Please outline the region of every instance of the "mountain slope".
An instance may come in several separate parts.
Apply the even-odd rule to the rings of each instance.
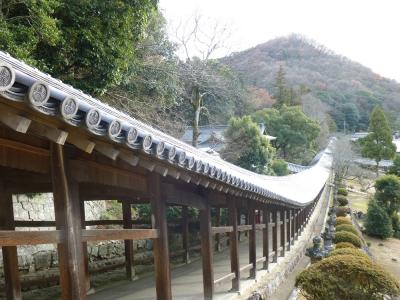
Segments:
[[[393,128],[397,129],[397,116],[400,112],[400,84],[395,81],[381,77],[362,65],[336,54],[322,46],[299,35],[292,35],[288,37],[278,38],[244,51],[235,53],[220,60],[241,75],[248,85],[267,90],[270,95],[274,93],[275,77],[281,64],[284,68],[286,75],[286,81],[288,85],[298,89],[305,86],[310,89],[311,95],[319,99],[330,107],[330,112],[340,130],[345,123],[347,129],[356,130],[363,130],[367,128],[369,113],[375,105],[381,105],[389,115]]]

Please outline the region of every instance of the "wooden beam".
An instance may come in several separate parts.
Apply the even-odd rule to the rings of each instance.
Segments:
[[[12,113],[8,111],[4,111],[0,110],[0,122],[2,123],[13,130],[14,130],[21,133],[26,133],[31,123],[31,120],[19,115]]]
[[[58,230],[34,231],[24,231],[4,230],[0,230],[0,246],[5,247],[10,246],[27,245],[50,244],[60,243],[62,240],[61,236],[61,232]]]
[[[244,230],[244,232],[252,230],[252,225],[242,225],[238,226],[238,231],[243,232]],[[248,217],[245,218],[248,220]]]
[[[155,239],[153,246],[154,260],[156,279],[156,286],[157,300],[172,300],[170,266],[168,242],[167,222],[166,211],[166,205],[161,196],[161,176],[155,173],[148,174],[148,183],[152,209],[152,223],[153,229],[159,229],[159,238]]]
[[[0,246],[2,246],[3,261],[3,265],[5,282],[5,293],[6,299],[16,300],[22,299],[21,288],[18,265],[18,257],[16,245],[6,245],[7,238],[1,235],[1,231],[0,232]],[[5,192],[4,184],[0,180],[0,230],[8,230],[13,231],[15,228],[14,223],[13,202],[12,198],[12,194]]]
[[[33,122],[29,128],[29,132],[37,135],[45,137],[51,141],[55,143],[60,145],[64,145],[66,140],[68,136],[68,132],[52,127],[44,125],[39,123]]]
[[[134,153],[130,151],[121,150],[120,154],[119,155],[119,159],[120,159],[132,166],[134,166],[134,167],[138,165],[140,159],[138,156],[134,155]]]
[[[162,199],[169,204],[179,205],[193,207],[197,208],[201,210],[205,208],[204,204],[205,198],[195,193],[186,191],[185,189],[182,189],[173,184],[166,183],[162,183]]]
[[[250,232],[249,233],[249,263],[253,265],[253,267],[250,271],[250,278],[256,278],[256,221],[254,205],[254,201],[250,201],[249,206],[249,221],[251,228]]]
[[[190,263],[189,250],[190,246],[189,241],[189,220],[188,207],[186,206],[182,206],[181,214],[182,220],[182,235],[183,251],[184,249],[183,256],[184,261],[186,264]]]
[[[231,272],[235,274],[235,276],[232,280],[232,291],[240,291],[240,273],[239,254],[238,231],[238,212],[235,199],[228,199],[228,208],[229,222],[233,229],[230,233],[230,252],[231,268]]]
[[[128,280],[133,281],[133,280],[135,276],[135,271],[133,261],[133,255],[134,257],[133,248],[133,241],[130,239],[126,239],[125,241],[124,239],[125,255],[125,260],[126,276]],[[132,229],[132,220],[131,203],[122,201],[123,226],[124,229]]]
[[[263,265],[263,269],[264,269],[268,270],[269,264],[269,259],[268,259],[270,254],[269,251],[269,238],[270,218],[270,214],[265,205],[265,207],[263,210],[263,223],[266,225],[263,230],[263,256],[267,258]]]
[[[207,200],[205,203],[205,209],[200,211],[200,224],[201,246],[202,264],[203,276],[203,280],[204,300],[212,300],[214,292],[214,285],[213,262],[213,254],[211,222],[211,209],[210,205]]]
[[[108,186],[119,187],[145,193],[147,190],[146,178],[142,175],[136,174],[130,171],[113,166],[84,160],[69,160],[68,163],[71,176],[75,180],[80,183],[90,183]]]
[[[273,262],[277,262],[278,256],[278,225],[275,225],[272,230],[272,250],[274,253]],[[272,212],[272,217],[273,221],[275,224],[279,224],[278,213],[276,208],[274,208]]]
[[[292,233],[292,209],[289,209],[288,211],[287,228],[287,240],[288,244],[287,251],[290,251],[291,247]]]
[[[90,140],[86,137],[82,135],[77,134],[73,132],[70,132],[68,136],[66,141],[81,150],[89,154],[91,154],[92,153],[94,148],[95,148],[95,143]]]
[[[254,267],[252,263],[248,264],[247,264],[240,268],[240,272],[244,272],[249,270],[251,271]]]
[[[88,292],[90,289],[90,284],[89,265],[89,260],[87,248],[87,242],[85,241],[82,242],[83,253],[84,265],[84,269],[86,284],[86,291]],[[86,229],[85,222],[85,202],[80,197],[80,202],[81,222],[81,227],[84,231]]]
[[[235,277],[235,273],[230,273],[226,275],[219,278],[215,280],[214,281],[214,287],[217,287],[225,283],[225,282],[233,280]]]
[[[233,231],[233,226],[220,226],[218,227],[212,227],[212,234],[216,235],[214,234],[228,233]]]
[[[95,146],[95,150],[102,154],[103,155],[111,159],[112,160],[116,160],[119,154],[120,154],[120,150],[116,149],[113,145],[106,143],[98,141],[96,141]]]
[[[212,233],[215,234],[215,249],[218,253],[219,252],[222,250],[221,243],[220,234],[219,232],[215,232],[213,227]],[[215,209],[216,214],[215,219],[215,226],[218,227],[220,226],[221,212],[220,206]]]
[[[56,225],[57,229],[62,231],[63,235],[63,242],[58,244],[58,254],[60,274],[61,295],[62,299],[86,299],[86,287],[82,241],[81,217],[79,192],[77,183],[71,181],[65,161],[64,150],[62,146],[58,144],[52,143],[50,147],[51,159],[51,172],[53,183],[53,190]]]
[[[285,256],[286,248],[287,229],[287,213],[286,209],[282,209],[284,210],[280,210],[280,220],[282,224],[281,223],[280,230],[280,245],[282,248],[281,256],[283,257]]]
[[[95,229],[91,230],[83,230],[82,235],[84,241],[96,241],[117,240],[134,240],[153,239],[157,239],[160,235],[159,230],[153,229]]]

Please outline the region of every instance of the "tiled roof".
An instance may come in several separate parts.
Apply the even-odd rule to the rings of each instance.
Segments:
[[[24,102],[33,109],[42,113],[62,120],[70,125],[83,127],[93,135],[102,136],[124,147],[134,149],[140,149],[148,155],[160,160],[166,161],[182,169],[209,177],[212,181],[218,181],[242,190],[251,192],[258,199],[271,199],[297,206],[303,206],[315,199],[329,177],[331,162],[331,156],[328,148],[322,155],[320,159],[315,165],[304,171],[299,173],[281,177],[266,176],[257,174],[239,167],[215,157],[195,148],[121,112],[66,84],[0,51],[0,95],[12,101]]]

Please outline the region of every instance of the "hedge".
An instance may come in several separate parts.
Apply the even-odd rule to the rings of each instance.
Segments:
[[[338,195],[342,195],[347,196],[348,194],[348,192],[346,188],[342,187],[343,188],[339,188],[337,192]]]
[[[339,206],[345,206],[349,204],[347,203],[349,203],[347,198],[345,197],[347,196],[339,195],[336,198],[336,199],[339,204]]]
[[[352,225],[352,222],[349,218],[345,217],[337,217],[336,220],[336,226],[338,226],[344,224],[348,224]]]
[[[337,207],[336,210],[336,216],[339,217],[344,217],[348,214],[349,210],[349,208],[347,207]]]
[[[334,255],[326,258],[312,265],[297,276],[295,286],[299,288],[306,299],[320,300],[333,299],[357,299],[374,300],[383,299],[385,294],[393,298],[400,295],[400,284],[388,273],[370,259],[363,257],[351,255]]]
[[[348,242],[359,248],[361,248],[361,239],[356,235],[352,233],[344,231],[335,232],[334,243],[347,242]]]
[[[346,242],[340,242],[336,244],[335,245],[335,249],[343,249],[347,248],[356,249],[356,248],[352,243]]]
[[[355,229],[353,225],[347,224],[344,224],[336,226],[336,232],[344,231],[353,233],[354,234],[358,236],[359,236],[359,232]]]
[[[331,252],[330,252],[328,256],[345,255],[350,255],[362,257],[370,259],[370,257],[364,252],[358,249],[354,248],[342,248],[340,249],[336,249]]]

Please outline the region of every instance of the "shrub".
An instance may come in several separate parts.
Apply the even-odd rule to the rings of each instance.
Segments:
[[[346,232],[350,232],[358,236],[359,234],[359,232],[355,229],[353,225],[347,224],[344,224],[336,226],[336,232],[344,231]]]
[[[339,206],[344,206],[348,205],[349,202],[348,201],[346,197],[347,196],[339,195],[336,197],[337,203],[338,201]]]
[[[377,203],[375,200],[371,200],[368,204],[368,209],[365,223],[366,233],[371,236],[375,236],[384,239],[392,236],[393,232],[391,220],[385,209],[379,205]]]
[[[339,217],[344,217],[348,214],[349,210],[349,208],[347,207],[337,207],[336,210],[336,216]]]
[[[383,299],[385,295],[395,297],[400,295],[400,284],[389,274],[371,260],[366,258],[352,255],[336,255],[324,259],[312,265],[297,276],[296,281],[296,287],[300,288],[303,295],[308,299],[318,300],[335,299]]]
[[[342,195],[347,196],[348,194],[348,192],[346,188],[344,187],[342,187],[338,189],[337,193],[338,195]]]
[[[344,248],[340,249],[336,249],[331,252],[330,252],[328,256],[346,255],[350,255],[367,258],[368,259],[370,259],[370,257],[364,252],[358,249],[354,248],[355,249],[349,248]]]
[[[340,242],[335,245],[335,249],[342,249],[349,248],[356,249],[356,247],[352,244],[348,242]]]
[[[336,226],[342,225],[344,224],[348,224],[352,225],[352,221],[349,218],[345,217],[337,217],[336,222]]]
[[[347,242],[348,242],[359,248],[361,248],[361,239],[356,235],[352,233],[344,231],[335,232],[334,243]]]
[[[282,176],[287,175],[289,174],[288,165],[286,161],[282,159],[276,159],[274,160],[273,161],[271,167],[274,172],[277,176]]]

